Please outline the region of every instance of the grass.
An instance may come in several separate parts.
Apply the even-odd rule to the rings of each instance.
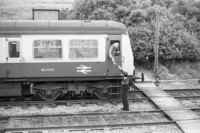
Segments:
[[[200,79],[200,62],[191,62],[185,61],[187,62],[182,62],[174,64],[171,65],[169,69],[169,72],[172,73],[176,74],[180,79],[193,79],[191,78],[195,79],[193,78],[198,79]]]
[[[158,72],[158,76],[160,80],[179,80],[196,79],[200,79],[200,62],[192,62],[186,61],[184,62],[174,62],[163,65],[160,64],[159,67]],[[146,80],[147,79],[154,80],[155,78],[154,74],[153,67],[148,67],[150,68],[145,67],[148,65],[140,66],[142,65],[136,65],[136,71],[138,76],[142,71],[145,75]]]

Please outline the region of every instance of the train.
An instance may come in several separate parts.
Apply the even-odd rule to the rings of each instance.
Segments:
[[[122,70],[126,71],[131,79],[134,79],[133,74],[135,70],[134,63],[134,59],[129,37],[126,26],[119,22],[99,20],[57,20],[1,20],[0,23],[0,97],[8,97],[17,96],[21,97],[32,96],[37,96],[46,101],[51,101],[55,100],[59,97],[94,95],[101,99],[107,99],[112,96],[118,94],[121,83],[123,77],[119,69],[112,61],[109,57],[109,49],[114,43],[118,43],[120,47],[119,53],[115,55],[119,60],[119,64]]]

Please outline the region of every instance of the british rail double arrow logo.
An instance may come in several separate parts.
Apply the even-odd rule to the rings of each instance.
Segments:
[[[88,72],[91,72],[91,67],[88,67],[84,65],[80,65],[80,67],[77,67],[77,72],[80,72],[84,74],[88,74]]]

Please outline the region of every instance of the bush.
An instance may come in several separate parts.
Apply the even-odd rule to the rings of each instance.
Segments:
[[[61,18],[65,19],[69,19],[86,20],[84,19],[102,20],[100,19],[118,21],[124,23],[128,28],[130,38],[133,52],[136,61],[138,62],[142,61],[144,62],[148,60],[152,63],[154,59],[155,31],[156,33],[156,11],[159,11],[161,20],[160,22],[161,28],[160,30],[159,59],[163,61],[172,60],[200,60],[200,39],[199,22],[200,4],[193,1],[183,0],[131,0],[132,4],[127,0],[78,0],[74,5],[74,9],[70,11],[66,10],[61,10]]]
[[[154,32],[151,30],[149,25],[147,24],[149,23],[143,23],[141,25],[129,28],[129,34],[132,46],[133,53],[135,58],[135,60],[139,61],[152,60],[153,60],[154,55],[153,51],[154,39]]]
[[[188,32],[183,32],[181,35],[181,43],[183,54],[182,52],[183,56],[183,59],[190,60],[199,60],[200,58],[200,45],[197,39],[189,34]]]

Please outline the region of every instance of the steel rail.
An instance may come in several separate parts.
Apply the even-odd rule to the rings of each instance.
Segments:
[[[200,94],[196,93],[199,95],[193,95],[191,94],[192,95],[189,94],[189,96],[178,96],[177,97],[178,93],[175,97],[174,94],[171,94],[173,92],[177,92],[182,93],[180,92],[185,93],[183,92],[189,93],[199,91],[200,91],[200,88],[195,88],[191,89],[176,89],[164,90],[169,93],[170,93],[170,95],[175,98],[180,99],[192,99],[192,98],[196,99],[200,99]]]
[[[191,96],[193,95],[189,96],[173,96],[173,94],[169,94],[169,96],[163,96],[162,95],[160,96],[147,97],[149,98],[153,98],[168,97],[173,97],[179,99],[189,99],[193,98],[196,99],[200,98],[200,94],[198,95]],[[193,92],[198,91],[200,91],[200,88],[193,88],[191,89],[164,89],[164,91],[169,93],[172,92],[183,92],[183,93],[188,91],[188,93],[195,91]],[[135,92],[139,92],[144,93],[142,91],[138,90]]]
[[[122,128],[122,129],[126,127],[140,126],[144,126],[159,125],[169,125],[176,124],[176,121],[168,120],[170,121],[166,121],[162,122],[163,121],[157,122],[159,121],[153,122],[140,122],[142,123],[138,122],[134,123],[118,124],[110,124],[94,125],[85,125],[69,126],[53,127],[45,127],[29,128],[7,128],[1,131],[5,132],[3,133],[21,132],[30,131],[28,132],[33,131],[39,131],[48,130],[46,131],[55,130],[73,130],[71,131],[75,130],[76,131],[89,129],[91,130],[108,129],[106,130],[117,128],[117,129]]]
[[[141,81],[137,81],[137,79],[134,83],[170,83],[183,82],[192,81],[196,81],[200,83],[200,79],[189,79],[185,80],[159,80],[156,82],[156,80],[148,80],[143,82]]]
[[[198,96],[173,96],[169,94],[169,96],[161,96],[163,95],[157,96],[152,96],[147,98],[145,97],[140,99],[146,100],[148,100],[152,98],[162,98],[171,97],[179,99],[192,99],[192,98],[196,99],[200,99],[200,95]],[[137,98],[139,99],[141,98]]]
[[[185,89],[162,89],[167,92],[174,91],[178,91],[176,92],[183,91],[200,91],[200,87],[196,87],[198,88]]]
[[[173,96],[174,98],[181,99],[200,99],[200,95],[198,96]]]
[[[193,108],[190,110],[195,111],[200,111],[200,108]]]
[[[177,82],[181,82],[194,81],[200,82],[200,79],[188,79],[186,80],[159,80],[158,83],[168,83]]]

